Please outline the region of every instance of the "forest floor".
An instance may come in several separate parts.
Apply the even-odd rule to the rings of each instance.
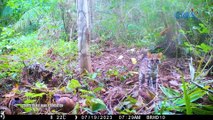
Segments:
[[[12,101],[16,100],[26,101],[23,103],[46,104],[55,103],[53,99],[54,94],[68,95],[75,103],[75,109],[69,114],[137,114],[149,114],[154,112],[155,103],[160,100],[164,100],[162,91],[166,88],[170,88],[176,91],[177,94],[183,94],[181,78],[181,73],[184,77],[184,80],[188,81],[190,80],[189,65],[189,60],[177,58],[167,58],[163,57],[161,64],[159,66],[159,86],[158,93],[152,93],[149,91],[143,91],[144,93],[139,93],[138,82],[138,71],[141,59],[147,50],[145,49],[131,48],[115,45],[111,42],[106,42],[93,52],[91,54],[92,66],[95,73],[82,74],[80,75],[75,67],[71,68],[73,75],[67,75],[63,72],[55,73],[39,64],[39,67],[48,74],[51,73],[51,76],[46,75],[45,77],[50,77],[46,88],[42,88],[42,86],[31,82],[30,86],[19,83],[12,81],[8,77],[1,81],[1,86],[6,83],[12,84],[12,87],[2,87],[0,94],[1,107],[8,107],[12,112],[12,114],[24,114],[19,111],[18,113],[13,107],[14,103]],[[39,78],[43,78],[41,73],[35,71],[33,72],[38,74],[31,75],[28,70],[24,69],[22,71],[22,79],[34,79],[34,82]],[[74,83],[74,90],[69,91],[64,89],[70,86],[69,81],[67,81],[73,79],[77,80],[81,85],[79,86]],[[57,54],[53,54],[54,48],[50,48],[46,53],[44,57],[49,57],[52,59],[57,60]],[[41,112],[45,113],[50,110],[42,108],[36,111],[36,113]],[[31,93],[36,93],[35,96],[26,95],[26,92]],[[98,108],[93,105],[99,101]],[[50,94],[44,97],[40,93]],[[95,102],[90,99],[97,98]],[[105,104],[107,109],[102,108]],[[33,100],[27,102],[27,99]],[[68,59],[64,56],[64,60]],[[178,72],[178,68],[182,73]],[[139,94],[143,94],[140,98]],[[202,100],[199,102],[207,102]],[[104,103],[100,102],[101,99]],[[50,98],[46,97],[50,95]]]
[[[141,63],[140,61],[147,51],[147,49],[127,48],[120,46],[112,45],[112,42],[108,42],[105,46],[102,52],[101,56],[95,56],[97,55],[92,56],[92,61],[93,69],[102,71],[102,75],[100,80],[104,78],[109,78],[109,82],[107,84],[108,87],[105,88],[107,92],[100,97],[103,98],[105,103],[106,103],[114,114],[117,113],[115,109],[121,109],[125,104],[125,99],[129,96],[134,96],[138,101],[138,89],[139,91],[138,84],[138,70]],[[159,84],[165,87],[168,87],[176,90],[181,93],[181,73],[178,73],[177,69],[180,69],[182,72],[186,81],[190,79],[188,60],[184,59],[168,58],[164,58],[159,66]],[[139,108],[144,108],[142,113],[142,109],[137,109],[137,114],[141,113],[144,114],[149,114],[153,112],[153,106],[149,107],[150,102],[154,99],[153,95],[146,94],[147,91],[143,91],[146,93],[141,93],[146,101],[142,101],[147,104]],[[112,71],[114,70],[118,71],[118,75],[107,76],[108,71]],[[159,88],[158,95],[163,94]],[[136,64],[131,60],[135,59]],[[144,110],[146,105],[148,106],[144,112]]]

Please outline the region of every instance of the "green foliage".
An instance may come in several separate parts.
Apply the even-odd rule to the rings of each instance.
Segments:
[[[35,86],[40,89],[45,88],[47,88],[47,85],[42,82],[39,82],[39,81],[35,83]]]
[[[193,84],[189,84],[184,78],[183,73],[178,70],[182,75],[181,78],[182,83],[181,92],[174,90],[170,88],[167,88],[163,86],[160,86],[161,91],[162,91],[165,96],[164,101],[159,102],[158,107],[158,111],[156,111],[157,115],[158,113],[165,114],[175,114],[171,111],[179,112],[183,112],[186,114],[210,114],[213,112],[210,110],[205,108],[205,105],[204,105],[197,103],[198,100],[205,97],[207,94],[208,96],[208,91],[210,87],[208,84],[202,83],[196,83],[201,80],[200,79],[204,77],[203,75],[202,77],[203,71],[197,71],[201,69],[197,69],[197,70],[193,67],[192,63],[192,59],[190,63],[189,62],[190,74],[191,80],[189,81]],[[208,98],[211,99],[211,96]],[[201,112],[198,111],[203,111]]]
[[[207,54],[212,51],[213,47],[204,43],[203,43],[196,45],[191,44],[187,42],[184,42],[184,45],[185,51],[187,54],[192,53],[193,53],[194,56],[200,58],[201,58],[206,54]]]
[[[84,98],[86,103],[88,107],[84,107],[83,109],[85,110],[90,114],[92,114],[98,112],[102,110],[106,110],[106,108],[107,108],[105,104],[101,99],[97,98],[94,92],[89,90],[80,89],[81,93],[82,93],[81,97]]]
[[[97,98],[92,98],[90,102],[91,106],[91,109],[93,112],[97,112],[101,110],[105,110],[106,109],[106,105],[105,104],[101,99]]]
[[[196,47],[201,49],[202,51],[206,53],[210,52],[213,48],[213,47],[208,45],[204,43],[200,43],[202,44],[196,46]]]
[[[180,47],[183,47],[185,51],[186,55],[189,55],[201,58],[202,57],[206,54],[212,50],[212,35],[211,37],[212,31],[212,23],[209,21],[212,21],[212,15],[210,15],[212,12],[212,1],[208,0],[206,1],[202,0],[198,2],[192,1],[191,1],[194,5],[194,11],[196,17],[198,17],[194,20],[189,20],[185,26],[184,28],[183,26],[180,32],[182,34],[187,37],[181,39],[182,43],[185,43]]]
[[[115,107],[116,111],[117,111],[121,114],[129,115],[130,114],[136,114],[136,110],[134,109],[133,108],[133,107],[136,103],[137,100],[133,98],[129,99],[128,97],[128,99],[123,102],[122,102],[117,106]]]
[[[160,87],[164,94],[165,95],[166,95],[165,101],[160,102],[158,107],[160,107],[161,114],[167,114],[168,111],[171,111],[170,114],[172,114],[172,111],[180,112],[182,112],[186,111],[186,114],[192,114],[192,111],[194,114],[193,108],[199,104],[192,103],[199,99],[203,97],[207,94],[207,92],[199,88],[197,88],[192,90],[188,89],[193,86],[194,87],[196,86],[192,85],[190,85],[187,89],[186,86],[186,82],[184,83],[183,81],[183,94],[182,94],[177,91],[173,90],[169,88],[166,88],[162,86]],[[175,114],[174,112],[173,114]],[[184,106],[186,107],[183,107]]]
[[[108,70],[107,72],[107,76],[109,79],[112,78],[118,79],[122,81],[124,81],[129,78],[133,76],[131,73],[124,72],[126,71],[126,68],[124,67],[120,68],[114,67],[113,68]]]
[[[15,23],[22,15],[23,14],[29,10],[37,6],[41,6],[42,4],[45,5],[45,1],[37,0],[20,1],[18,0],[6,0],[8,1],[4,1],[3,4],[4,4],[2,13],[1,14],[0,18],[4,23],[4,25],[9,25]],[[4,19],[5,18],[7,19]]]
[[[3,75],[4,77],[7,76],[14,78],[12,79],[17,79],[17,74],[21,75],[21,70],[23,67],[24,66],[23,61],[31,59],[34,60],[36,60],[35,56],[38,58],[42,56],[42,54],[46,48],[44,46],[43,49],[37,49],[42,46],[42,41],[37,41],[34,34],[30,35],[11,38],[7,38],[9,39],[7,40],[6,39],[0,42],[0,46],[1,54],[4,54],[0,56],[0,60],[3,64],[0,65],[0,70],[2,74],[0,75],[0,79]],[[8,41],[10,42],[6,42],[6,41]]]
[[[80,108],[80,104],[78,103],[74,106],[76,107],[72,110],[72,114],[76,115],[78,112]]]
[[[14,28],[16,31],[20,31],[21,30],[27,32],[29,32],[31,28],[32,29],[37,27],[35,26],[38,26],[37,20],[38,21],[40,16],[44,16],[45,15],[45,11],[39,6],[40,7],[35,7],[27,11],[21,16],[20,20],[15,23]]]
[[[58,6],[59,4],[63,3],[62,1],[54,0],[27,0],[23,1],[15,0],[8,0],[3,2],[4,7],[0,7],[0,11],[2,9],[2,11],[0,14],[0,21],[2,21],[2,23],[0,27],[6,27],[6,26],[10,27],[18,33],[24,33],[24,34],[33,32],[37,30],[41,33],[42,32],[47,34],[45,35],[40,35],[39,38],[42,39],[55,39],[60,37],[63,38],[65,37],[64,33],[65,31],[63,27],[65,27],[62,20],[64,19],[61,14],[61,12]],[[42,37],[47,36],[44,38]],[[57,32],[57,34],[54,33]],[[72,8],[74,7],[73,5]],[[70,19],[72,18],[67,18]],[[55,29],[52,28],[54,27]],[[0,33],[1,35],[1,30]]]
[[[22,68],[24,67],[23,61],[29,61],[29,65],[35,62],[40,61],[40,63],[45,63],[50,65],[46,67],[53,68],[55,68],[56,73],[62,70],[60,69],[63,68],[64,72],[68,74],[72,74],[69,66],[70,62],[76,59],[78,54],[77,53],[77,42],[66,42],[62,40],[59,40],[52,45],[50,45],[54,42],[48,40],[44,41],[40,40],[37,40],[37,35],[36,33],[25,35],[27,36],[21,35],[20,35],[16,37],[12,37],[13,35],[13,30],[7,28],[6,27],[2,33],[0,44],[0,78],[11,77],[16,80],[20,80]],[[58,60],[53,60],[45,56],[47,51],[52,47],[53,48],[54,48],[53,52]],[[72,62],[72,67],[76,66],[77,61],[73,61],[75,62]],[[59,60],[62,59],[64,60]]]
[[[94,92],[97,91],[99,91],[103,86],[104,88],[104,84],[98,80],[97,80],[100,75],[101,77],[101,73],[98,71],[93,73],[88,73],[87,71],[87,73],[84,80],[85,85],[88,87],[88,83],[87,85],[88,82],[94,82],[99,84],[97,85],[101,87],[96,88]]]
[[[130,45],[130,46],[135,45],[140,47],[142,46],[146,46],[150,47],[154,45],[153,43],[157,42],[160,38],[160,34],[161,30],[165,27],[164,23],[168,24],[172,24],[175,22],[174,19],[174,13],[185,8],[183,7],[186,7],[186,1],[169,1],[171,0],[163,1],[154,1],[150,0],[140,1],[124,1],[120,0],[114,1],[113,0],[104,4],[102,3],[99,7],[99,4],[97,4],[97,8],[98,10],[107,11],[107,12],[96,13],[97,15],[96,19],[98,19],[99,24],[95,25],[96,33],[97,31],[100,35],[105,37],[105,39],[115,39],[119,44]],[[104,7],[100,8],[102,4]],[[127,43],[129,44],[124,44]]]
[[[14,35],[15,31],[9,27],[1,27],[1,34],[0,41],[2,42],[3,41],[7,41],[8,39],[9,38],[14,37],[15,33]]]
[[[102,54],[101,49],[101,47],[97,44],[91,44],[90,46],[90,50],[89,48],[91,54],[94,54],[96,56],[100,56]]]
[[[186,82],[184,81],[183,74],[181,78],[182,82],[183,92],[184,96],[184,100],[186,107],[186,113],[187,115],[191,115],[192,113],[192,111],[190,103],[190,97],[188,95],[186,86]]]
[[[40,97],[40,98],[44,95],[46,94],[44,93],[32,93],[28,92],[24,94],[26,95],[24,96],[31,98],[35,98]]]
[[[174,114],[178,113],[185,114],[212,114],[213,108],[209,103],[200,103],[201,98],[206,98],[213,103],[213,97],[210,93],[211,89],[210,85],[212,81],[204,81],[203,79],[212,69],[211,60],[212,62],[212,36],[213,26],[212,22],[213,8],[211,0],[190,1],[180,0],[166,0],[162,1],[158,0],[109,0],[105,1],[95,1],[92,7],[93,15],[92,25],[94,34],[98,35],[104,40],[111,40],[116,43],[131,47],[144,47],[153,50],[159,45],[165,41],[165,37],[159,34],[165,27],[172,26],[175,31],[171,38],[180,48],[184,50],[186,56],[190,55],[198,64],[198,66],[193,66],[197,63],[190,62],[189,65],[191,80],[185,80],[183,75],[180,71],[182,84],[179,89],[175,90],[164,86],[160,86],[163,95],[155,108],[155,114]],[[38,61],[45,64],[46,69],[53,70],[54,75],[62,74],[62,76],[70,76],[75,77],[76,71],[78,51],[77,41],[64,41],[70,36],[64,35],[72,32],[75,36],[76,32],[75,26],[77,14],[70,13],[76,13],[75,2],[65,3],[68,1],[62,0],[5,0],[0,2],[0,80],[7,78],[18,81],[22,80],[22,70],[24,66],[23,62],[27,62],[29,65]],[[86,106],[83,106],[83,110],[87,111],[90,114],[95,114],[108,109],[104,101],[100,99],[100,94],[105,86],[100,79],[103,71],[97,71],[93,73],[88,73],[83,77],[81,82],[76,78],[68,81],[66,87],[66,92],[71,92],[80,96],[85,102]],[[114,109],[121,114],[136,114],[135,104],[137,104],[137,100],[128,95],[127,98],[122,101]],[[108,70],[104,79],[109,80],[119,80],[123,81],[134,76],[123,69],[113,68]],[[42,98],[45,93],[41,93],[25,92],[24,97],[24,104],[35,104]],[[179,21],[174,16],[177,11],[186,11],[190,12],[193,7],[196,18],[196,20],[191,19],[187,20],[184,19]],[[90,45],[90,52],[95,56],[101,55],[103,49],[97,44]],[[38,108],[33,108],[29,106],[20,105],[26,113],[38,111]],[[35,82],[35,89],[46,89],[47,85],[41,82]],[[74,114],[78,114],[78,111],[82,108],[81,104],[77,103],[73,111]],[[89,84],[90,82],[99,84],[94,89]],[[177,21],[182,26],[179,30]],[[77,94],[78,90],[81,94]]]
[[[69,81],[66,87],[68,91],[75,91],[77,87],[78,88],[82,86],[81,85],[78,80],[73,79]]]
[[[63,40],[59,40],[59,41],[55,43],[56,44],[54,45],[59,47],[56,47],[55,51],[56,53],[57,54],[61,56],[67,56],[74,57],[70,59],[75,59],[76,56],[77,58],[78,52],[77,41],[75,41],[67,42]]]
[[[119,73],[118,69],[114,69],[116,68],[112,69],[109,69],[109,71],[107,71],[107,74],[110,76],[116,76],[116,78],[119,74]]]
[[[44,97],[42,96],[46,94],[47,93],[38,93],[26,92],[24,95],[27,99],[24,100],[24,104],[19,104],[20,107],[27,113],[34,112],[38,112],[39,109],[35,106],[31,106],[34,105],[35,105],[37,101],[36,99]]]
[[[63,70],[63,74],[64,73],[71,76],[73,75],[73,71],[72,70],[76,67],[77,63],[78,52],[77,43],[78,42],[74,41],[67,42],[63,40],[58,40],[58,41],[53,43],[52,41],[43,41],[45,42],[44,44],[48,45],[48,49],[44,48],[43,47],[45,54],[48,50],[49,49],[53,49],[52,52],[52,57],[53,55],[55,59],[53,59],[50,57],[40,57],[39,60],[44,62],[45,63],[47,68],[53,69],[53,68],[55,69],[55,73],[61,73]]]

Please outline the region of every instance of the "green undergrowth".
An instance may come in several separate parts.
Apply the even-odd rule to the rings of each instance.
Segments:
[[[24,66],[24,64],[29,65],[36,62],[46,65],[47,67],[54,68],[58,68],[59,64],[61,66],[59,67],[67,66],[68,63],[73,60],[76,59],[77,53],[77,42],[73,41],[67,42],[63,40],[54,41],[48,40],[37,40],[37,34],[33,33],[26,36],[20,36],[8,39],[3,39],[5,40],[0,41],[0,79],[6,78],[9,77],[15,80],[19,81],[21,77],[21,73],[22,69]],[[48,53],[48,49],[50,52],[51,47],[52,48],[52,52],[49,56]]]

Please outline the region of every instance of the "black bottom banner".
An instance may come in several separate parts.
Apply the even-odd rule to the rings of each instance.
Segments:
[[[1,115],[0,118],[0,120],[44,120],[42,119],[47,120],[213,120],[213,115]]]

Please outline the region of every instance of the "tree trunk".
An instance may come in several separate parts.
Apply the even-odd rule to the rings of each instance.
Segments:
[[[80,58],[79,63],[80,71],[81,73],[85,71],[86,69],[88,72],[92,72],[91,60],[89,52],[89,48],[90,34],[90,27],[89,8],[89,4],[90,2],[86,0],[77,0],[77,11],[78,17],[77,21],[78,33],[78,39],[79,57]]]

